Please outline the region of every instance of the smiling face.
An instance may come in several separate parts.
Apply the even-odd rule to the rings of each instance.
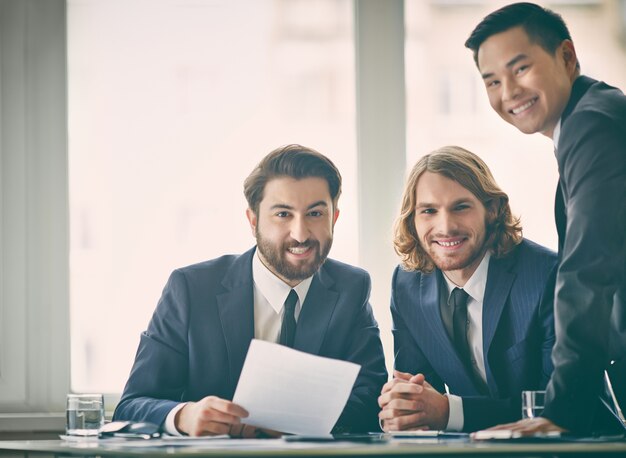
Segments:
[[[289,177],[278,177],[270,180],[265,186],[257,215],[249,208],[247,214],[253,233],[256,237],[259,256],[264,265],[277,276],[292,287],[315,273],[325,261],[332,244],[334,225],[339,213],[333,206],[327,181],[323,178],[311,177],[297,180]]]
[[[484,256],[486,249],[486,223],[487,213],[484,206],[475,195],[455,181],[436,173],[424,172],[417,181],[416,192],[415,227],[420,245],[437,267],[444,272],[452,281],[461,286],[470,278]]]
[[[529,134],[538,132],[551,138],[554,130],[569,99],[572,84],[578,73],[576,66],[576,56],[572,41],[564,40],[552,56],[538,44],[531,42],[525,30],[519,26],[491,36],[484,41],[478,50],[477,63],[485,84],[491,106],[504,120],[518,128],[521,132]]]

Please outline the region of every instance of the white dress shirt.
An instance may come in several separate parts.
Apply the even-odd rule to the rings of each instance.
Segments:
[[[257,252],[253,258],[252,273],[254,285],[254,320],[255,338],[270,342],[278,342],[284,310],[284,303],[292,288],[271,272],[261,261]],[[298,296],[294,314],[297,322],[305,299],[312,281],[312,276],[293,287]]]
[[[553,132],[552,140],[553,140],[554,150],[556,153],[557,149],[560,136],[561,124],[561,118],[560,118]]]
[[[258,248],[253,257],[252,268],[254,306],[254,328],[255,338],[270,342],[278,342],[284,310],[284,303],[290,291],[294,289],[298,296],[294,314],[297,322],[311,284],[313,276],[307,278],[292,288],[268,269],[258,257]],[[176,414],[187,403],[180,403],[169,412],[164,423],[165,431],[172,435],[182,435],[175,427],[174,421]]]
[[[462,288],[469,295],[467,306],[469,324],[467,332],[471,355],[472,359],[472,363],[482,379],[486,384],[486,372],[484,360],[482,319],[483,313],[483,302],[487,280],[488,268],[491,254],[487,252],[475,271]],[[446,429],[452,431],[460,431],[463,429],[464,421],[462,398],[452,393],[448,393],[449,405],[449,419]],[[448,294],[450,295],[453,289],[458,286],[445,276],[444,271],[444,278],[448,287]]]

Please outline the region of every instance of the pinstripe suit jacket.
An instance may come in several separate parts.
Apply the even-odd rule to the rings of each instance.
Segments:
[[[413,374],[422,372],[430,384],[440,392],[444,392],[444,384],[448,385],[450,392],[463,398],[464,431],[472,431],[521,418],[521,390],[544,389],[553,369],[550,356],[554,341],[553,298],[556,256],[553,252],[525,239],[507,257],[490,260],[483,304],[483,348],[489,395],[481,396],[471,377],[458,356],[442,322],[439,305],[439,286],[442,273],[437,269],[432,273],[407,272],[398,267],[393,274],[391,306],[395,353],[395,369]]]

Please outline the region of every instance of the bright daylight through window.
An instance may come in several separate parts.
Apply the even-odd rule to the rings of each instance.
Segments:
[[[298,143],[317,149],[335,162],[344,177],[344,191],[340,203],[342,209],[331,257],[356,264],[357,246],[354,56],[352,6],[350,0],[292,1],[68,0],[68,16],[71,336],[72,390],[120,393],[129,372],[141,333],[145,328],[171,270],[228,253],[242,252],[254,244],[244,213],[246,206],[241,187],[245,177],[265,154],[281,144]]]

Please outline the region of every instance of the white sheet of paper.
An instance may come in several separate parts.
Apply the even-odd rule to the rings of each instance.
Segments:
[[[250,345],[234,397],[233,402],[245,408],[251,414],[242,422],[255,426],[282,432],[309,435],[329,434],[345,406],[361,366],[354,363],[317,356],[294,350],[281,345],[254,339]]]

